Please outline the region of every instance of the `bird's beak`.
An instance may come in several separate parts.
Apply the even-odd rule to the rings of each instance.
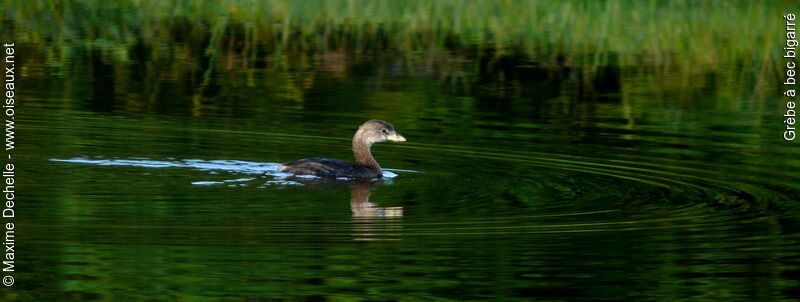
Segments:
[[[406,140],[403,136],[395,132],[388,135],[387,138],[390,141],[401,142],[405,142]]]

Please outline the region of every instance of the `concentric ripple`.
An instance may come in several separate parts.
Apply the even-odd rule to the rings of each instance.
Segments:
[[[256,225],[236,226],[263,230],[262,236],[292,236],[305,237],[355,238],[391,239],[437,236],[494,236],[524,234],[585,233],[654,230],[676,228],[692,229],[722,227],[734,220],[756,221],[763,217],[765,210],[778,205],[785,211],[795,211],[794,206],[779,203],[782,198],[790,198],[785,192],[774,191],[768,186],[747,180],[754,175],[731,176],[731,172],[707,163],[689,165],[685,162],[642,156],[628,156],[624,159],[566,155],[541,152],[526,152],[413,143],[388,147],[383,152],[391,157],[408,152],[437,155],[418,158],[418,164],[434,168],[420,172],[403,169],[386,169],[385,178],[399,177],[376,185],[380,187],[396,182],[397,186],[388,186],[388,195],[370,199],[375,183],[361,189],[349,185],[351,212],[330,213],[306,202],[307,209],[299,211],[300,215],[290,221],[275,221]],[[206,172],[205,178],[190,180],[191,184],[199,186],[248,187],[264,190],[319,183],[312,179],[287,179],[287,175],[277,172],[278,163],[229,160],[172,159],[156,160],[143,158],[113,159],[87,156],[64,159],[54,158],[49,161],[65,164],[113,166],[128,170],[138,168],[163,169],[190,169]],[[451,171],[427,162],[438,158],[447,157],[449,165],[471,165],[471,174],[452,175]],[[190,230],[201,226],[211,232],[226,232],[230,227],[191,224]],[[299,138],[278,133],[278,137],[314,141],[325,137],[303,136]],[[307,193],[293,190],[283,196],[290,199]],[[348,187],[346,180],[332,189],[337,192]],[[382,199],[391,200],[399,200],[383,207]],[[409,201],[402,195],[420,193]],[[175,230],[186,226],[169,224]],[[254,133],[242,132],[237,135],[250,135]]]
[[[147,287],[157,280],[174,288],[191,288],[201,297],[217,297],[209,282],[225,278],[229,290],[256,296],[269,292],[278,297],[286,292],[379,292],[387,300],[416,292],[422,301],[450,293],[480,301],[510,294],[525,299],[534,291],[579,291],[574,296],[615,298],[618,292],[632,291],[632,296],[657,297],[665,286],[672,292],[700,290],[715,294],[720,287],[739,289],[737,298],[762,288],[779,293],[796,284],[800,239],[797,220],[798,178],[778,163],[765,160],[771,152],[731,160],[722,155],[663,156],[647,147],[629,149],[612,146],[556,144],[563,134],[556,133],[540,142],[505,138],[441,138],[438,144],[418,131],[402,131],[409,143],[374,145],[374,157],[390,172],[385,180],[368,182],[291,178],[277,172],[278,163],[316,155],[348,160],[352,155],[345,125],[326,134],[315,131],[285,130],[280,126],[207,127],[166,120],[133,123],[125,119],[82,116],[77,119],[88,125],[103,124],[103,130],[44,119],[27,121],[27,130],[42,135],[42,142],[30,142],[33,155],[23,166],[40,181],[25,188],[31,203],[20,205],[29,246],[42,262],[31,265],[37,278],[62,282],[88,293],[114,291],[133,281]],[[54,132],[65,142],[52,150],[48,146]],[[97,280],[105,280],[111,271],[114,277],[98,288]],[[663,134],[659,137],[681,142],[683,138]],[[704,280],[702,287],[686,280]],[[729,300],[722,294],[708,300]],[[134,148],[132,144],[159,148]]]

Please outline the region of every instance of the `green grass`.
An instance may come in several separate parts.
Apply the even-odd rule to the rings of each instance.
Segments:
[[[749,73],[776,76],[780,69],[780,53],[783,41],[783,12],[797,8],[794,2],[761,1],[643,0],[598,1],[590,0],[554,1],[505,0],[449,1],[380,1],[362,0],[320,1],[232,0],[210,1],[188,0],[178,1],[140,0],[105,1],[76,0],[7,0],[3,2],[3,22],[13,24],[12,28],[3,27],[4,38],[11,33],[19,43],[35,43],[51,54],[55,63],[82,47],[100,50],[116,61],[126,61],[136,41],[150,46],[155,56],[164,55],[164,50],[187,43],[203,43],[207,53],[216,55],[230,47],[230,41],[242,42],[266,50],[266,54],[253,51],[250,55],[254,61],[270,58],[277,65],[296,65],[292,58],[343,50],[354,53],[399,53],[410,59],[419,58],[441,62],[451,61],[454,53],[467,60],[487,49],[498,50],[493,55],[520,54],[542,63],[591,68],[610,64],[659,68],[678,68],[690,73],[710,72],[734,67]]]

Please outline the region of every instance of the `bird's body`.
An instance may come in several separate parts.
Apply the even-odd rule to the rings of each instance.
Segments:
[[[310,158],[302,159],[287,163],[283,165],[281,172],[290,173],[297,175],[313,175],[328,178],[379,178],[382,176],[379,171],[365,166],[339,160],[327,158],[316,157]]]
[[[371,154],[370,149],[373,143],[388,141],[405,141],[405,138],[397,133],[392,125],[382,120],[369,120],[360,126],[353,138],[352,145],[352,149],[357,163],[351,163],[334,159],[317,157],[302,159],[281,165],[279,169],[280,172],[289,173],[297,175],[311,175],[328,178],[340,178],[363,179],[382,178],[382,170]]]

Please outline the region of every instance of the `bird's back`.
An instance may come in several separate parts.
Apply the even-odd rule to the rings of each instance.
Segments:
[[[311,175],[329,178],[376,178],[381,177],[381,173],[373,169],[360,165],[335,159],[315,157],[316,158],[307,158],[298,160],[281,165],[280,172],[289,173],[297,175]]]

